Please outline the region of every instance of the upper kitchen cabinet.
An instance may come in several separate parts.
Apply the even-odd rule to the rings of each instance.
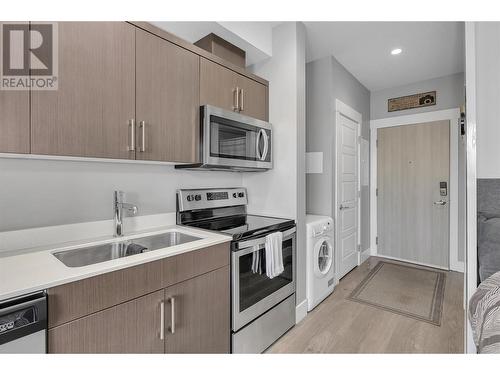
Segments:
[[[201,58],[200,67],[200,105],[209,104],[218,107],[238,112],[256,118],[267,121],[268,117],[267,112],[267,86],[235,72],[205,58]]]
[[[126,159],[135,157],[135,152],[129,150],[130,121],[135,118],[135,29],[132,25],[122,22],[61,22],[58,26],[59,47],[58,52],[58,91],[33,91],[31,103],[31,152],[35,154],[63,155],[70,156],[116,158]]]
[[[245,115],[266,121],[268,120],[267,104],[268,102],[267,97],[268,88],[264,85],[244,76],[238,75],[237,80],[237,86],[239,90],[238,101],[239,99],[239,112]]]
[[[187,50],[145,31],[136,29],[136,99],[137,139],[136,158],[142,160],[168,161],[193,163],[198,161],[199,127],[199,56]]]
[[[30,153],[30,134],[29,111],[29,91],[2,91],[0,93],[0,152],[11,153]]]
[[[30,153],[30,148],[29,99],[29,91],[0,90],[0,152],[11,153]],[[2,27],[3,22],[0,22],[0,27]]]
[[[200,65],[200,104],[203,105],[208,104],[229,110],[233,110],[236,111],[238,109],[236,101],[237,74],[230,70],[222,66],[204,58],[201,58]]]

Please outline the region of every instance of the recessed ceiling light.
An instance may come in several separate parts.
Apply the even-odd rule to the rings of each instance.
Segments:
[[[395,48],[397,49],[393,49],[391,52],[392,55],[397,55],[401,53],[402,51],[402,49],[400,48]]]

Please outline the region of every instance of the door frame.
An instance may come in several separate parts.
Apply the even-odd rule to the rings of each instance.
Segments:
[[[465,349],[465,353],[478,353],[474,343],[472,330],[467,313],[469,305],[469,301],[477,288],[477,263],[478,259],[477,248],[477,167],[476,132],[477,128],[476,93],[476,22],[465,22],[465,65],[466,105],[466,220],[466,248],[465,257],[467,266],[464,281],[465,327],[464,333],[465,337],[464,343]]]
[[[360,248],[361,240],[361,182],[360,178],[361,146],[361,137],[362,115],[351,107],[344,103],[338,99],[335,99],[335,119],[334,138],[333,143],[335,152],[333,153],[335,172],[333,175],[334,197],[333,203],[334,205],[332,209],[334,218],[335,229],[334,238],[335,250],[334,248],[335,258],[335,277],[336,283],[338,283],[339,265],[338,259],[339,240],[338,209],[339,205],[338,200],[338,175],[339,167],[337,154],[339,150],[337,149],[338,133],[341,115],[353,121],[357,124],[357,130],[356,134],[358,147],[357,150],[357,179],[356,183],[357,193],[357,237],[356,242],[358,256],[357,257],[357,265],[361,265],[361,250]]]
[[[446,120],[450,120],[450,169],[449,176],[450,180],[449,193],[449,269],[455,271],[464,272],[465,266],[465,261],[458,261],[458,146],[460,112],[459,108],[450,109],[407,115],[397,116],[370,121],[370,211],[371,237],[370,241],[371,245],[371,255],[377,255],[377,238],[378,234],[377,227],[377,149],[377,129],[391,127],[439,121]]]

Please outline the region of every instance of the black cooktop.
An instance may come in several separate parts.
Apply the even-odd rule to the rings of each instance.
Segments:
[[[195,222],[192,222],[186,225],[194,227],[221,232],[233,236],[233,240],[240,240],[270,232],[280,230],[285,230],[295,225],[295,220],[254,215],[235,215],[237,216],[232,216]]]

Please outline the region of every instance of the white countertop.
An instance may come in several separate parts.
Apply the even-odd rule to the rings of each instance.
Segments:
[[[140,237],[168,232],[174,230],[198,237],[202,239],[178,245],[90,265],[81,267],[67,267],[52,254],[58,251],[76,249],[83,247],[97,245],[117,241],[111,235],[59,244],[53,244],[25,250],[10,253],[6,256],[0,257],[0,300],[6,299],[32,292],[42,290],[59,285],[117,270],[176,255],[206,247],[230,241],[232,237],[208,231],[174,225],[166,225],[153,228],[140,230],[121,237],[119,241],[123,241]]]

